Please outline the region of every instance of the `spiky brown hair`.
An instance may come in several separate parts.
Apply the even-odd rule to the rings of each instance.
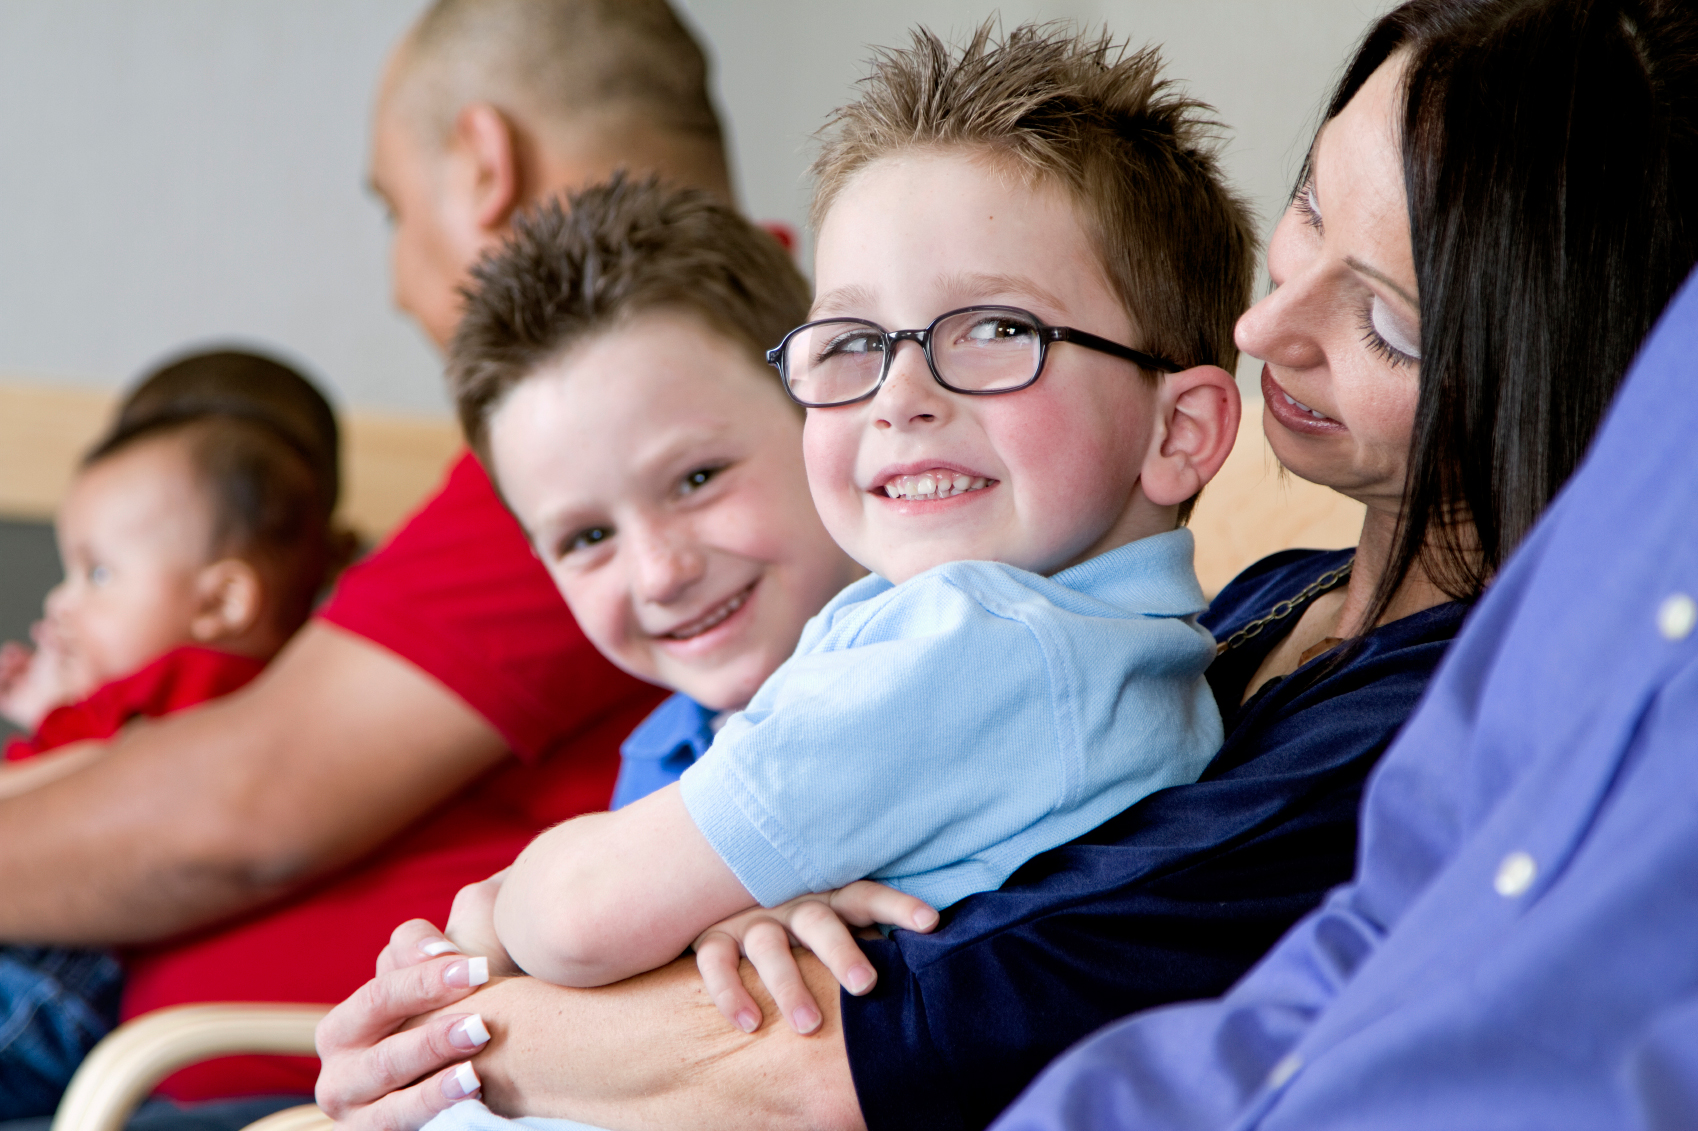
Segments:
[[[1030,177],[1057,183],[1072,194],[1111,285],[1143,335],[1137,348],[1190,365],[1213,363],[1232,370],[1237,360],[1233,323],[1249,304],[1257,244],[1251,212],[1242,198],[1226,185],[1217,160],[1219,130],[1211,108],[1180,93],[1161,74],[1160,56],[1154,47],[1132,52],[1105,32],[1081,33],[1064,24],[1021,25],[999,40],[995,20],[982,24],[958,51],[927,29],[914,29],[910,47],[878,51],[856,101],[837,110],[821,133],[823,149],[813,166],[816,183],[811,219],[816,231],[837,195],[860,171],[881,158],[916,149],[955,148],[986,153]]]

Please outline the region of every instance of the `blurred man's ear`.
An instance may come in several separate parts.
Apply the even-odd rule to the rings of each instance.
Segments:
[[[494,105],[478,102],[463,107],[456,116],[453,135],[448,150],[452,193],[463,212],[464,219],[486,236],[504,230],[521,200],[521,179],[518,160],[518,140],[512,124]]]
[[[1204,365],[1165,376],[1157,390],[1157,427],[1140,476],[1144,496],[1160,506],[1175,506],[1194,496],[1217,474],[1230,453],[1237,434],[1242,404],[1234,377],[1219,366]]]

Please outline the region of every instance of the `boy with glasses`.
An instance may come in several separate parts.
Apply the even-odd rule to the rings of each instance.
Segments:
[[[848,586],[808,626],[797,649],[678,781],[616,812],[578,818],[539,836],[505,875],[482,922],[466,900],[449,931],[471,951],[504,950],[526,972],[563,985],[602,985],[660,965],[696,942],[716,1004],[746,1030],[760,1017],[708,927],[753,907],[809,906],[806,896],[871,876],[940,908],[999,885],[1031,856],[1082,835],[1152,791],[1196,779],[1220,743],[1221,722],[1203,675],[1215,648],[1194,617],[1204,606],[1181,517],[1227,456],[1239,418],[1230,325],[1247,296],[1253,244],[1243,206],[1221,183],[1196,105],[1162,90],[1153,53],[1121,54],[1110,41],[1022,28],[995,46],[982,30],[959,65],[933,36],[884,61],[859,102],[844,111],[819,163],[815,316],[768,353],[790,397],[805,408],[804,459],[813,499],[833,539],[873,574]],[[615,517],[561,506],[514,476],[549,440],[534,424],[553,397],[591,382],[612,402],[646,331],[603,282],[640,254],[675,201],[608,214],[625,188],[573,197],[566,224],[518,224],[515,240],[482,266],[449,362],[467,431],[585,627],[599,619],[572,590],[619,550]],[[819,1024],[782,959],[750,955],[797,1029]],[[730,632],[758,612],[759,594],[736,593],[683,628]],[[872,984],[853,944],[820,956],[852,993]],[[639,413],[612,413],[633,453],[644,445]],[[971,71],[974,81],[925,90],[930,76]],[[734,280],[727,292],[761,294],[760,280]],[[544,268],[557,275],[546,288],[527,277]]]

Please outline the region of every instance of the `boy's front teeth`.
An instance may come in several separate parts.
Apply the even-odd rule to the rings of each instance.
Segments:
[[[896,499],[941,499],[984,488],[990,481],[984,477],[976,477],[945,471],[935,471],[915,475],[899,476],[886,483],[884,489],[887,496]]]

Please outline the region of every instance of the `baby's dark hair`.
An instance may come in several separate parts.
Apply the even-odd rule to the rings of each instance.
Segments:
[[[170,435],[180,438],[213,511],[208,560],[238,556],[258,569],[273,592],[276,627],[288,634],[307,621],[318,592],[347,557],[347,539],[333,530],[332,521],[340,490],[339,430],[333,409],[313,382],[288,365],[258,354],[236,350],[220,350],[179,357],[150,372],[126,397],[110,430],[83,459],[83,467],[91,466],[142,440]]]

